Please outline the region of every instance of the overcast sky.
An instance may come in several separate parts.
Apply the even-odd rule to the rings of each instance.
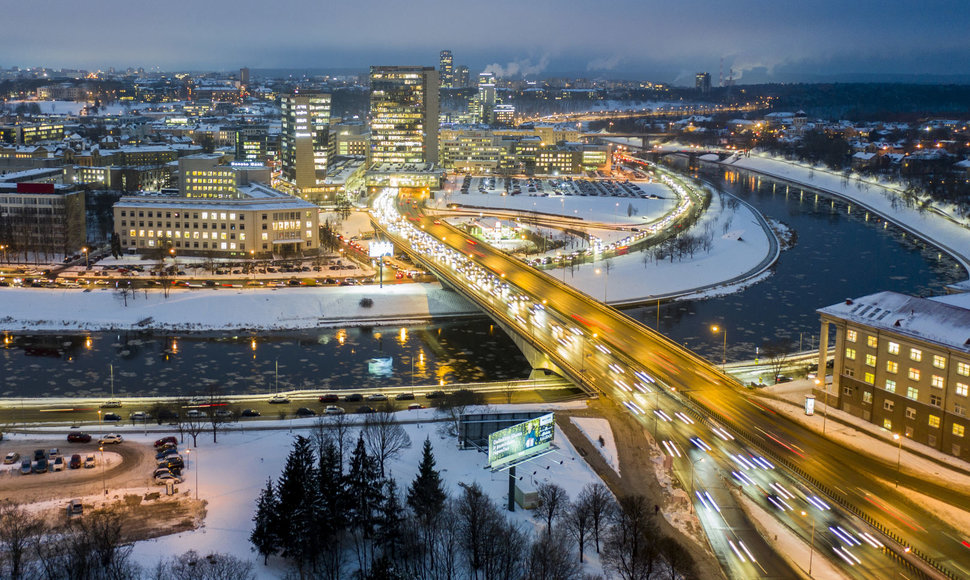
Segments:
[[[34,0],[3,3],[0,12],[6,25],[0,39],[0,66],[44,66],[91,69],[136,66],[166,70],[232,70],[244,65],[253,68],[364,68],[372,64],[406,64],[437,65],[438,50],[452,49],[456,64],[467,64],[474,73],[490,65],[495,72],[521,72],[542,76],[566,73],[608,77],[637,78],[692,84],[695,71],[710,71],[716,85],[723,57],[725,78],[731,68],[742,82],[813,80],[821,78],[869,79],[886,75],[952,75],[970,79],[970,5],[964,0],[881,1],[849,0],[758,1],[754,0],[616,0],[604,2],[585,0],[404,0],[362,0],[334,3],[318,0],[95,0]]]

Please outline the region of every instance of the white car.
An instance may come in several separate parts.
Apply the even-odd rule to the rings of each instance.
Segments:
[[[123,442],[123,437],[119,434],[106,434],[99,440],[99,444],[119,444]]]
[[[130,414],[130,419],[134,421],[146,421],[148,418],[148,414],[144,411],[135,411]]]
[[[181,483],[182,479],[170,473],[161,473],[154,476],[154,483],[157,485],[166,485],[169,480],[175,483]]]
[[[324,413],[328,415],[333,415],[344,414],[344,409],[338,406],[333,405],[329,405],[325,408]]]

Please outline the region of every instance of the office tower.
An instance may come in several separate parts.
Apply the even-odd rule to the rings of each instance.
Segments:
[[[240,87],[249,87],[250,81],[250,70],[244,67],[240,69],[239,77],[240,81]]]
[[[370,71],[370,163],[418,163],[425,162],[438,163],[438,144],[439,86],[438,73],[433,67],[399,66],[371,66]]]
[[[455,70],[453,85],[456,88],[464,88],[468,86],[469,82],[469,71],[468,67],[464,65],[459,65]]]
[[[444,50],[440,52],[439,70],[440,84],[441,88],[454,88],[454,79],[453,56],[451,50]]]
[[[331,154],[329,134],[331,99],[330,94],[313,91],[297,91],[282,95],[281,103],[282,115],[281,149],[282,179],[292,189],[299,192],[317,187],[317,184],[325,179]]]
[[[484,72],[479,74],[478,81],[478,93],[472,100],[469,105],[469,113],[475,122],[485,124],[492,124],[495,120],[494,114],[496,101],[495,84],[494,75],[491,73]]]
[[[705,94],[710,92],[711,88],[711,78],[710,73],[705,72],[701,72],[696,74],[695,81],[695,88],[700,92]]]

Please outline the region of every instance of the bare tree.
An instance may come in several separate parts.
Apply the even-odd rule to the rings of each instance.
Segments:
[[[243,560],[230,555],[218,553],[212,553],[202,556],[193,550],[172,558],[169,562],[160,564],[151,580],[250,580],[255,578],[252,562]]]
[[[662,538],[658,542],[658,549],[661,556],[666,562],[670,580],[688,579],[695,577],[695,566],[693,558],[690,553],[685,547],[672,537],[667,536]]]
[[[351,431],[355,428],[355,424],[343,413],[335,415],[324,415],[319,417],[313,426],[311,436],[318,453],[322,453],[326,443],[331,441],[339,454],[341,469],[345,458],[345,451],[351,447]]]
[[[228,408],[226,399],[222,396],[220,387],[216,382],[212,381],[207,384],[205,399],[206,399],[208,404],[208,426],[211,431],[213,438],[213,443],[217,443],[217,438],[218,432],[229,430],[233,419],[231,412],[227,412]]]
[[[0,577],[16,580],[33,576],[32,565],[28,558],[28,550],[34,541],[44,530],[44,525],[35,515],[28,512],[21,506],[5,500],[0,506]]]
[[[180,411],[180,418],[179,425],[180,431],[192,438],[192,443],[193,447],[197,447],[197,437],[208,428],[208,419],[205,414],[197,409],[193,408],[187,409],[183,407]]]
[[[370,454],[377,459],[381,477],[385,476],[385,466],[386,462],[400,454],[401,450],[410,447],[411,443],[409,436],[402,426],[397,421],[393,413],[387,407],[375,413],[367,416],[363,429],[363,435]]]
[[[785,338],[779,338],[774,340],[768,341],[762,344],[761,351],[768,366],[772,374],[772,383],[776,382],[779,378],[784,368],[792,348],[792,342]]]
[[[585,505],[589,511],[596,552],[600,554],[600,539],[606,530],[608,522],[616,508],[616,503],[614,497],[605,485],[599,482],[592,482],[587,484],[579,494],[578,502]]]
[[[660,536],[652,519],[652,515],[647,508],[647,501],[643,495],[620,497],[618,508],[611,519],[612,524],[605,542],[602,557],[604,569],[608,573],[623,580],[641,580],[650,578],[659,556],[658,543]]]
[[[580,563],[584,563],[584,552],[592,534],[593,520],[591,510],[588,502],[578,500],[570,505],[565,515],[564,519],[566,531],[570,537],[576,541],[579,554],[579,559]]]
[[[569,506],[569,500],[567,492],[561,487],[555,484],[549,483],[543,483],[537,486],[537,502],[534,512],[536,517],[545,521],[547,534],[552,534],[552,525],[554,521],[564,516]]]
[[[446,421],[443,425],[443,429],[448,435],[457,436],[458,432],[458,425],[461,417],[470,406],[484,405],[484,398],[480,393],[467,389],[460,389],[443,397],[437,408],[437,414],[445,416]]]
[[[124,306],[127,307],[129,298],[134,298],[134,290],[129,281],[125,280],[117,282],[115,293],[123,301]]]
[[[528,580],[578,580],[582,578],[582,565],[574,559],[567,548],[568,542],[563,531],[559,530],[551,534],[542,534],[531,544],[527,558],[526,568]]]

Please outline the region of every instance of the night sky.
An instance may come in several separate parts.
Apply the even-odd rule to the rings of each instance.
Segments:
[[[474,72],[490,66],[493,71],[546,76],[565,74],[617,78],[638,78],[692,85],[694,72],[710,71],[716,84],[722,58],[725,78],[732,67],[738,82],[896,79],[970,81],[970,6],[963,0],[925,0],[918,2],[855,0],[756,1],[752,0],[620,0],[601,2],[586,0],[452,0],[361,0],[335,3],[318,0],[174,0],[149,2],[145,0],[35,0],[3,3],[4,34],[0,35],[0,66],[45,66],[89,69],[136,66],[166,70],[232,70],[244,65],[253,68],[363,69],[372,64],[406,64],[437,65],[437,52],[445,47],[455,52],[455,64],[467,64]]]

